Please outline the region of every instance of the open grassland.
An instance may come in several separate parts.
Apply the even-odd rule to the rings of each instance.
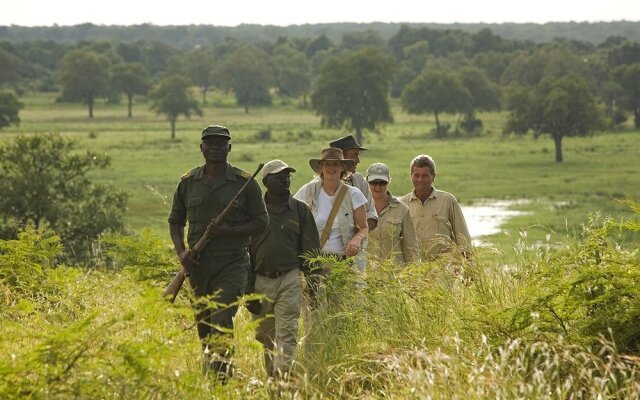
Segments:
[[[564,163],[555,163],[553,141],[546,137],[502,137],[501,132],[506,115],[502,113],[480,114],[485,126],[485,133],[478,137],[456,137],[438,141],[430,133],[434,126],[433,115],[409,116],[394,103],[395,122],[375,133],[365,132],[365,145],[371,149],[361,154],[360,172],[364,172],[370,163],[381,161],[390,165],[393,179],[390,189],[396,195],[407,193],[411,188],[408,167],[410,160],[419,153],[431,154],[438,164],[437,187],[454,193],[464,206],[480,199],[529,200],[518,207],[531,213],[511,219],[504,227],[513,236],[524,229],[539,240],[550,233],[560,236],[573,235],[590,212],[601,211],[609,215],[630,216],[627,207],[616,202],[616,198],[640,198],[640,133],[631,131],[607,132],[584,138],[564,138]],[[199,150],[199,133],[204,126],[214,123],[227,125],[231,130],[233,146],[229,161],[248,171],[254,171],[258,163],[279,157],[299,170],[292,180],[292,190],[296,189],[313,177],[307,162],[331,141],[347,132],[340,130],[322,128],[319,117],[309,110],[301,109],[298,103],[276,99],[273,107],[254,108],[247,114],[228,97],[210,92],[203,116],[178,120],[176,139],[171,141],[168,121],[150,112],[146,103],[140,101],[134,105],[132,118],[126,118],[126,104],[96,104],[93,119],[89,119],[87,108],[78,104],[56,103],[54,94],[37,94],[24,97],[25,108],[21,112],[22,125],[3,129],[0,140],[7,140],[17,134],[56,132],[79,140],[79,148],[108,153],[112,158],[112,168],[94,173],[96,181],[109,183],[131,194],[127,217],[128,226],[134,231],[147,227],[163,236],[166,231],[166,217],[176,183],[184,172],[203,162]],[[499,234],[493,240],[503,245],[509,244],[509,238]],[[259,139],[258,131],[271,131],[270,139]],[[454,123],[454,116],[444,116],[445,120]]]
[[[96,179],[132,193],[127,220],[132,234],[103,236],[91,268],[60,265],[61,244],[50,232],[24,231],[17,240],[0,242],[0,395],[1,399],[271,399],[383,399],[640,399],[640,286],[638,239],[640,205],[636,210],[613,200],[618,197],[640,198],[639,132],[611,132],[590,137],[565,139],[565,163],[553,163],[553,144],[548,138],[503,138],[500,134],[504,114],[482,115],[487,133],[481,137],[435,140],[428,134],[434,125],[430,116],[406,116],[394,105],[396,121],[375,134],[366,133],[367,152],[363,153],[361,170],[374,161],[388,162],[393,172],[392,191],[398,195],[411,190],[407,164],[416,153],[430,153],[439,163],[437,186],[455,193],[466,206],[479,199],[529,199],[519,207],[532,213],[510,220],[506,227],[510,235],[496,235],[497,246],[478,253],[471,262],[457,256],[401,269],[384,261],[371,260],[366,276],[357,278],[346,264],[335,263],[326,291],[342,301],[304,315],[308,335],[301,340],[296,378],[278,383],[265,379],[260,345],[253,339],[255,323],[242,306],[236,319],[235,350],[236,377],[224,387],[201,375],[200,349],[186,287],[173,305],[160,299],[162,291],[179,267],[166,232],[167,203],[181,173],[202,162],[198,149],[200,129],[210,123],[229,125],[233,136],[232,162],[251,172],[259,162],[281,157],[299,170],[292,183],[295,189],[312,177],[307,161],[343,131],[320,128],[319,118],[291,103],[256,109],[246,114],[225,98],[205,108],[205,116],[178,122],[177,140],[169,140],[169,123],[149,112],[145,104],[137,104],[132,119],[126,118],[126,106],[98,104],[92,121],[80,105],[54,104],[52,95],[26,96],[21,125],[2,130],[0,142],[22,134],[56,132],[78,139],[80,148],[109,153],[113,159],[112,169],[94,174]],[[257,131],[271,129],[272,140],[256,140]],[[588,214],[599,210],[612,218]],[[464,269],[465,280],[452,271]]]

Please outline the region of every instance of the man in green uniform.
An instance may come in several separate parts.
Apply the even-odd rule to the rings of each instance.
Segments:
[[[198,334],[202,342],[205,358],[205,373],[211,372],[223,382],[232,375],[233,369],[229,359],[231,354],[230,334],[221,332],[217,327],[232,329],[237,307],[231,306],[243,293],[247,280],[247,274],[250,266],[248,248],[250,237],[263,231],[268,224],[268,216],[258,182],[251,181],[246,189],[235,202],[233,210],[221,226],[210,223],[227,205],[249,178],[250,174],[229,164],[227,158],[231,148],[229,130],[224,126],[210,125],[202,131],[200,148],[206,163],[189,171],[182,177],[174,193],[171,211],[168,218],[171,238],[182,266],[190,274],[189,281],[199,301],[195,304]],[[214,236],[195,260],[185,246],[184,228],[188,221],[187,243],[192,248],[210,225]]]
[[[291,173],[296,171],[281,160],[272,160],[263,167],[263,183],[267,190],[264,197],[270,220],[267,230],[251,238],[250,249],[252,271],[247,289],[266,296],[261,302],[254,302],[249,309],[255,317],[261,319],[255,338],[263,344],[266,373],[270,376],[285,376],[291,372],[297,344],[298,324],[302,306],[302,288],[300,276],[301,271],[309,278],[312,274],[311,268],[302,256],[306,254],[318,253],[320,248],[319,237],[313,214],[307,204],[294,198],[290,193]],[[313,287],[313,282],[307,286]]]

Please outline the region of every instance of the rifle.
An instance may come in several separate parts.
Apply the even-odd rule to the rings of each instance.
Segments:
[[[212,238],[210,227],[211,223],[212,223],[218,226],[222,225],[231,212],[235,205],[237,199],[244,191],[248,185],[260,171],[263,168],[264,164],[260,163],[253,174],[245,183],[218,216],[211,221],[202,237],[198,241],[192,248],[188,250],[191,256],[196,259]],[[162,296],[171,302],[174,302],[184,282],[185,278],[189,276],[183,267],[174,277],[164,292]]]

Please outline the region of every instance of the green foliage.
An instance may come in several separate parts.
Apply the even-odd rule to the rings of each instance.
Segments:
[[[177,118],[181,115],[190,118],[192,114],[202,115],[202,111],[197,102],[191,95],[188,82],[179,76],[169,76],[160,81],[149,93],[149,97],[152,103],[150,108],[155,111],[158,115],[162,114],[166,115],[171,124],[171,138],[175,139],[175,130]]]
[[[166,242],[153,234],[148,228],[137,234],[132,235],[112,234],[107,234],[102,239],[105,255],[113,260],[117,269],[130,269],[130,273],[142,280],[166,279],[170,277],[172,272],[179,270],[180,266],[174,251]]]
[[[308,93],[310,87],[311,77],[310,65],[304,54],[291,48],[289,45],[279,45],[273,51],[273,61],[275,70],[276,82],[279,91],[281,95],[295,97]]]
[[[112,89],[115,90],[120,91],[126,95],[128,100],[128,117],[132,117],[132,111],[133,97],[136,95],[143,95],[147,93],[150,87],[149,76],[144,66],[139,63],[119,63],[113,67],[112,74]]]
[[[375,130],[379,125],[393,121],[388,97],[394,66],[392,58],[384,52],[375,48],[365,48],[349,54],[343,58],[331,58],[323,64],[322,68],[311,97],[313,109],[322,117],[322,126],[335,127],[343,127],[355,130],[356,138],[362,143],[362,129]]]
[[[89,152],[81,154],[75,152],[76,143],[57,134],[46,135],[18,136],[11,142],[0,147],[0,169],[4,178],[0,182],[0,192],[4,193],[0,200],[0,215],[5,222],[13,220],[19,228],[32,224],[36,229],[47,226],[54,230],[62,239],[68,254],[77,259],[85,258],[90,249],[90,243],[103,232],[109,230],[117,231],[123,228],[123,213],[126,208],[127,198],[126,194],[107,185],[94,184],[87,175],[91,170],[108,168],[111,159],[106,155]]]
[[[440,114],[445,113],[462,113],[470,109],[471,95],[467,89],[460,82],[459,77],[450,72],[426,70],[412,81],[405,89],[402,95],[402,106],[404,110],[410,114],[419,114],[431,112],[434,114],[436,125],[436,134],[440,137],[446,136],[446,132],[439,119]]]
[[[274,78],[274,72],[270,61],[266,53],[262,50],[255,46],[246,44],[241,44],[232,53],[225,58],[216,73],[216,78],[219,86],[226,90],[231,90],[235,93],[237,104],[244,107],[246,114],[251,106],[262,105],[270,105],[272,100],[269,90]]]
[[[62,252],[62,245],[59,238],[48,232],[31,228],[27,229],[18,233],[18,237],[14,240],[0,240],[0,280],[3,285],[7,285],[11,290],[22,295],[36,293],[42,286],[42,281],[46,274],[46,269],[52,268],[56,259]]]
[[[610,234],[617,224],[611,219],[596,214],[591,217],[589,223],[584,226],[582,241],[566,255],[535,266],[527,276],[518,306],[506,313],[511,314],[511,334],[521,337],[530,336],[537,339],[552,340],[558,336],[571,343],[583,346],[595,346],[600,337],[610,337],[621,352],[640,353],[640,327],[635,323],[640,317],[640,291],[637,282],[640,277],[640,262],[638,250],[626,250],[610,240]]]
[[[202,100],[203,104],[207,104],[206,94],[213,82],[213,74],[215,67],[216,60],[212,49],[208,47],[202,47],[190,51],[184,55],[184,67],[186,74],[194,85],[199,86],[202,92]]]
[[[614,78],[622,89],[622,95],[619,102],[621,108],[631,111],[634,115],[634,122],[636,129],[640,129],[640,62],[635,63],[636,64],[623,65],[614,69],[613,74]]]
[[[200,374],[200,344],[193,328],[192,311],[182,295],[174,305],[161,300],[160,292],[168,278],[151,274],[153,264],[170,266],[171,251],[147,231],[131,237],[113,235],[104,241],[118,269],[84,271],[55,264],[56,239],[40,231],[25,231],[18,241],[0,242],[0,267],[6,262],[34,264],[40,267],[24,291],[3,276],[0,282],[0,343],[8,357],[0,358],[0,397],[8,398],[230,398],[262,399],[277,396],[288,398],[470,398],[637,398],[640,364],[637,345],[638,291],[635,287],[640,269],[637,250],[625,250],[612,241],[612,219],[596,217],[584,229],[584,240],[558,248],[550,239],[534,248],[523,233],[516,246],[519,255],[514,263],[504,264],[500,252],[479,250],[471,263],[458,253],[432,263],[415,264],[400,268],[385,260],[370,260],[366,276],[355,272],[349,262],[325,257],[314,257],[331,270],[326,282],[327,301],[303,315],[304,333],[296,360],[298,375],[290,381],[267,380],[260,362],[262,347],[253,339],[256,325],[243,309],[237,314],[234,341],[237,375],[225,386],[217,385]],[[640,212],[640,204],[627,200],[630,207]],[[460,279],[459,270],[472,280]]]
[[[11,92],[0,92],[0,129],[7,126],[14,124],[16,125],[20,123],[19,112],[24,106],[18,99],[16,95]]]
[[[60,81],[63,87],[63,99],[74,101],[81,101],[88,106],[89,114],[89,118],[93,118],[93,110],[96,98],[106,96],[109,92],[110,87],[109,82],[110,77],[109,72],[111,62],[107,56],[98,53],[94,51],[82,49],[76,49],[68,51],[62,60],[58,73]]]
[[[508,95],[507,104],[510,114],[504,129],[505,133],[523,134],[531,130],[537,136],[548,133],[554,141],[556,150],[555,157],[556,162],[563,162],[562,145],[562,139],[566,136],[586,136],[602,126],[602,120],[593,95],[585,82],[574,77],[567,77],[560,79],[545,80],[531,90],[524,88],[515,89]]]

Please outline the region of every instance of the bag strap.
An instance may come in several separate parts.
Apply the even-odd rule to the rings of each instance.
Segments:
[[[348,188],[346,184],[341,183],[328,218],[324,229],[320,238],[320,248],[322,248],[328,239],[332,226],[341,204],[348,190]]]

